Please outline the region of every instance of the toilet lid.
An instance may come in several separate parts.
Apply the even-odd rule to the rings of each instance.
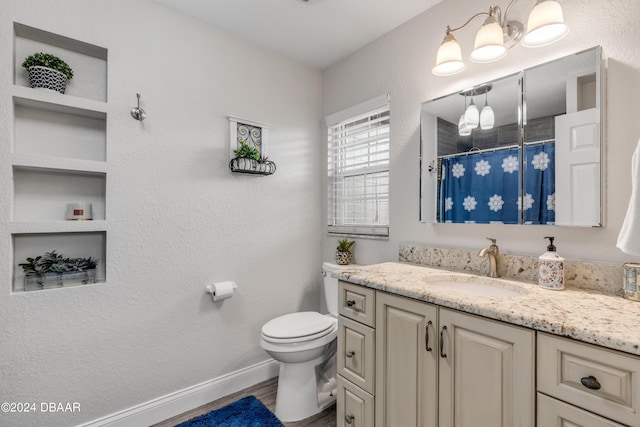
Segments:
[[[305,341],[323,336],[331,332],[336,326],[336,319],[316,312],[299,312],[285,315],[276,318],[266,323],[262,329],[262,333],[265,338],[269,338],[273,340],[287,340],[294,339],[298,341]]]

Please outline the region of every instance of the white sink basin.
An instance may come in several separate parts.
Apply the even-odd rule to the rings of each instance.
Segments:
[[[428,282],[426,286],[433,287],[438,287],[453,291],[482,296],[497,297],[512,297],[525,295],[527,291],[517,285],[503,280],[473,276],[455,276],[455,278],[449,278],[445,279],[441,278]]]

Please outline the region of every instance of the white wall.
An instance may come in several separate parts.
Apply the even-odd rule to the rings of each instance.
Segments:
[[[497,4],[504,8],[507,2],[493,2],[479,3],[474,0],[448,0],[399,27],[323,72],[323,113],[327,115],[384,93],[391,94],[391,155],[390,178],[391,185],[390,238],[387,242],[358,239],[355,249],[356,260],[362,264],[398,259],[398,243],[405,241],[440,247],[481,248],[488,244],[484,237],[494,237],[505,254],[540,255],[546,246],[543,236],[554,234],[559,252],[569,259],[619,263],[639,260],[624,254],[614,247],[630,197],[630,158],[640,136],[636,104],[640,93],[640,34],[637,23],[640,18],[640,3],[636,0],[561,0],[566,22],[572,30],[566,38],[549,47],[530,49],[519,46],[513,47],[505,59],[492,64],[475,64],[467,61],[467,69],[460,74],[448,77],[434,77],[431,72],[437,50],[445,34],[446,25],[460,26],[474,13],[488,10],[489,6]],[[420,103],[477,84],[600,44],[608,58],[606,89],[606,225],[600,229],[533,226],[439,224],[422,224],[418,221],[419,169],[418,164]],[[455,35],[466,56],[473,47],[473,37],[483,21],[479,20]],[[534,1],[519,1],[511,12],[511,17],[525,22]],[[323,254],[326,259],[334,254],[336,238],[328,237],[323,233]]]
[[[0,142],[3,153],[9,153],[12,136],[11,102],[13,34],[14,21],[108,48],[107,217],[107,284],[11,295],[10,235],[11,183],[0,185],[0,402],[80,402],[80,414],[0,414],[0,425],[72,425],[94,419],[268,359],[259,346],[260,326],[275,316],[298,309],[319,309],[321,302],[320,163],[321,72],[303,66],[145,0],[4,0],[0,9]],[[227,114],[270,123],[269,157],[277,163],[277,174],[267,177],[232,175],[228,170],[229,150]],[[240,288],[233,299],[214,305],[203,286],[209,280],[235,280]],[[142,125],[129,115],[138,91],[148,116]]]

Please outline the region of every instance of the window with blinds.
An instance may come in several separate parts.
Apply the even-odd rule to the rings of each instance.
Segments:
[[[332,234],[351,234],[375,236],[389,236],[389,149],[390,107],[387,95],[336,114],[327,118],[328,132],[328,232]]]

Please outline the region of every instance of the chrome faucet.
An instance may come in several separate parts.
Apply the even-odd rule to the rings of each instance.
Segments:
[[[500,277],[497,270],[497,264],[499,253],[499,249],[496,243],[496,239],[491,238],[487,237],[487,239],[491,241],[491,245],[487,248],[481,250],[478,255],[484,257],[489,257],[489,270],[488,277]]]

